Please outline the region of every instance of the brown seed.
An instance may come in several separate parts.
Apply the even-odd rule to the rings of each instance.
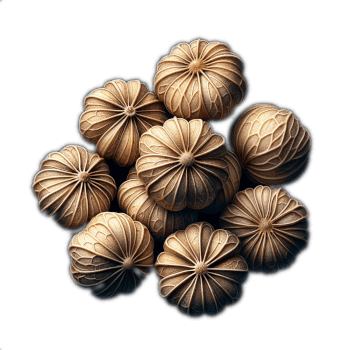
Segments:
[[[242,100],[246,90],[246,84],[242,74],[242,63],[240,59],[236,54],[232,53],[226,44],[215,42],[209,42],[199,39],[189,43],[181,43],[174,47],[169,55],[164,57],[158,64],[157,71],[154,81],[154,90],[159,99],[164,103],[171,114],[187,119],[222,119],[228,116],[236,105]]]
[[[213,202],[218,190],[222,188],[222,183],[228,179],[228,167],[224,158],[226,154],[225,141],[223,137],[212,132],[209,124],[199,119],[188,121],[184,119],[175,117],[166,121],[163,126],[155,126],[141,136],[140,141],[140,153],[141,157],[137,160],[136,167],[138,177],[145,183],[147,192],[156,202],[167,210],[178,211],[188,207],[194,209],[202,209]]]
[[[96,295],[105,297],[109,297],[121,292],[125,293],[133,291],[140,282],[144,274],[148,272],[153,263],[153,252],[154,242],[147,228],[139,222],[134,222],[128,215],[121,213],[104,212],[96,216],[90,221],[85,230],[73,236],[69,246],[69,253],[71,257],[71,274],[75,282],[85,287],[95,287],[93,290]]]
[[[306,224],[307,213],[303,205],[298,201],[291,198],[286,192],[281,189],[271,189],[266,186],[258,186],[253,189],[249,188],[236,194],[233,204],[229,205],[222,213],[220,219],[220,227],[233,233],[239,238],[242,244],[241,254],[246,260],[250,268],[269,270],[283,267],[291,262],[294,257],[306,243],[307,237],[307,222]]]
[[[239,255],[240,243],[236,236],[226,230],[216,230],[209,224],[204,222],[189,225],[184,231],[178,231],[167,238],[164,244],[164,252],[160,253],[155,264],[156,270],[161,278],[160,285],[160,294],[178,306],[181,310],[191,314],[199,314],[206,313],[213,314],[219,312],[226,304],[230,304],[239,297],[240,288],[239,284],[243,282],[248,272],[248,267],[244,259]]]
[[[128,176],[128,180],[120,185],[117,196],[119,207],[128,214],[131,218],[144,224],[149,230],[155,240],[162,241],[169,235],[174,232],[185,228],[190,224],[197,221],[197,212],[190,209],[185,209],[180,211],[174,212],[165,209],[155,202],[147,193],[145,185],[137,176],[136,169],[132,168]]]
[[[85,110],[80,119],[80,131],[87,140],[96,143],[97,151],[101,156],[107,159],[113,158],[119,166],[129,166],[135,163],[139,155],[139,136],[150,128],[155,125],[161,125],[168,119],[168,115],[164,106],[153,93],[149,92],[145,84],[138,81],[132,81],[126,82],[122,80],[115,80],[106,83],[104,87],[93,91],[85,98]]]
[[[300,170],[306,163],[310,147],[310,139],[308,131],[300,125],[298,120],[290,111],[267,104],[258,104],[245,111],[238,121],[234,128],[231,138],[231,143],[242,167],[247,171],[248,175],[255,183],[259,183],[267,185],[275,185],[282,184],[291,180],[299,174]]]
[[[96,214],[108,210],[111,202],[115,196],[117,188],[114,180],[110,175],[109,169],[105,161],[97,153],[87,152],[83,147],[77,146],[67,146],[59,152],[50,153],[46,159],[41,163],[41,171],[35,176],[33,188],[38,197],[41,210],[46,210],[51,214],[56,214],[56,219],[63,225],[70,228],[76,228],[93,218]]]

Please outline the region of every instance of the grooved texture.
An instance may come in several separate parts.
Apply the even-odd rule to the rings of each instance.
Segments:
[[[104,297],[109,297],[119,293],[127,293],[132,291],[137,287],[144,275],[153,264],[153,252],[154,242],[147,228],[142,224],[138,222],[134,222],[128,215],[121,213],[104,212],[96,216],[90,221],[85,230],[73,236],[69,246],[69,253],[71,257],[71,265],[70,272],[75,282],[85,287],[93,287],[94,294]]]
[[[107,159],[114,159],[117,164],[121,166],[129,166],[135,163],[139,155],[139,136],[154,125],[161,125],[168,119],[168,115],[164,106],[153,93],[148,92],[146,85],[137,80],[126,82],[122,80],[113,80],[105,84],[104,88],[97,89],[91,92],[85,99],[85,111],[81,116],[79,125],[81,133],[87,140],[97,144],[97,152],[103,157]]]
[[[38,197],[41,210],[47,210],[49,214],[56,214],[56,219],[63,225],[70,228],[76,228],[80,226],[100,212],[107,211],[113,198],[115,197],[117,189],[114,179],[110,175],[109,169],[105,161],[97,153],[87,152],[83,147],[77,146],[67,146],[59,152],[50,153],[46,159],[41,163],[41,171],[35,176],[33,188]]]
[[[246,90],[246,84],[242,74],[243,65],[240,59],[236,54],[232,53],[226,44],[215,42],[209,42],[199,39],[189,43],[181,43],[174,47],[169,55],[162,58],[157,67],[157,71],[154,81],[154,90],[159,99],[164,103],[171,114],[187,119],[222,119],[228,116],[236,105],[242,100]]]
[[[137,175],[137,172],[135,167],[132,167],[129,172],[127,176],[127,180],[135,179],[139,179]]]
[[[244,259],[239,255],[240,243],[236,236],[225,230],[216,230],[209,224],[205,222],[189,225],[185,231],[178,231],[167,238],[164,244],[164,252],[159,254],[155,266],[157,272],[161,278],[160,285],[160,294],[189,314],[199,315],[203,313],[214,314],[218,312],[226,305],[239,298],[240,290],[239,284],[246,278],[248,267]]]
[[[217,195],[214,202],[200,211],[204,213],[211,214],[218,213],[225,209],[228,205],[232,203],[235,195],[238,192],[240,183],[241,175],[241,168],[238,161],[237,157],[232,151],[228,150],[226,155],[225,159],[227,163],[229,171],[229,175],[227,181],[223,183],[222,189],[218,191]]]
[[[221,136],[213,133],[208,123],[199,119],[188,121],[184,119],[175,117],[166,121],[163,126],[155,126],[141,136],[140,143],[140,153],[141,157],[137,160],[136,167],[138,177],[145,183],[147,192],[157,203],[166,209],[173,211],[178,211],[188,207],[194,209],[202,209],[213,202],[218,190],[222,188],[222,183],[228,179],[228,167],[224,158],[226,154],[225,139]],[[192,159],[190,166],[187,159]]]
[[[290,111],[266,104],[260,104],[251,107],[242,114],[234,128],[231,138],[231,143],[242,167],[247,171],[249,176],[255,183],[259,183],[267,185],[275,185],[282,184],[294,178],[306,162],[310,146],[310,139],[308,131],[300,125],[298,120]]]
[[[291,198],[286,192],[281,189],[271,189],[266,186],[258,186],[253,189],[249,188],[236,194],[234,202],[225,209],[221,215],[220,220],[220,228],[227,230],[235,234],[240,240],[242,244],[241,254],[247,261],[250,268],[269,270],[283,267],[291,262],[295,256],[305,244],[307,239],[307,213],[303,205],[298,201]]]
[[[190,224],[197,221],[197,212],[190,209],[186,209],[176,212],[168,211],[155,202],[147,193],[144,183],[139,179],[137,177],[136,169],[132,168],[128,176],[128,180],[119,187],[117,198],[118,198],[119,207],[129,215],[134,220],[140,221],[142,223],[147,227],[155,240],[159,241],[163,241],[167,236],[176,231],[184,229]]]

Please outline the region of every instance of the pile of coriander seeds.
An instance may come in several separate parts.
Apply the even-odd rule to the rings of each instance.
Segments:
[[[306,167],[310,148],[310,135],[292,112],[270,104],[256,104],[245,110],[239,118],[232,121],[230,141],[213,132],[207,120],[218,120],[228,117],[244,97],[246,90],[242,61],[226,44],[198,39],[190,43],[180,43],[159,61],[154,81],[154,93],[150,92],[146,85],[137,80],[130,81],[114,80],[91,92],[84,100],[85,109],[80,118],[79,126],[82,137],[96,145],[96,152],[89,152],[81,146],[69,145],[59,151],[50,153],[41,164],[41,169],[35,176],[33,186],[41,208],[54,216],[59,223],[70,229],[76,229],[87,223],[84,229],[73,236],[68,248],[71,259],[70,273],[74,281],[83,287],[90,287],[95,295],[106,298],[133,291],[154,265],[160,279],[160,294],[176,305],[181,310],[191,315],[214,314],[239,298],[241,285],[250,270],[274,272],[290,264],[307,242],[307,213],[303,205],[278,186],[297,178]],[[113,174],[125,174],[123,181]]]

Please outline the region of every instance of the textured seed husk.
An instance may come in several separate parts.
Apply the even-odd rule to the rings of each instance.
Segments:
[[[160,293],[172,303],[176,304],[180,310],[192,315],[199,315],[205,313],[214,314],[222,310],[224,306],[233,302],[238,299],[240,292],[240,285],[246,277],[248,270],[248,266],[244,259],[239,255],[240,243],[236,236],[225,230],[216,230],[209,224],[205,222],[190,224],[185,230],[174,233],[167,238],[164,244],[164,251],[158,257],[155,265],[157,273],[161,277],[160,286]]]
[[[55,217],[63,226],[70,228],[76,228],[82,225],[99,213],[108,210],[111,202],[116,194],[117,188],[114,180],[110,175],[109,169],[105,161],[97,153],[87,152],[83,147],[79,146],[70,145],[57,152],[51,152],[41,164],[41,171],[37,173],[34,179],[33,188],[38,197],[40,208],[47,211],[50,214],[56,214]],[[79,180],[86,177],[86,182]]]
[[[146,85],[137,80],[133,81],[114,80],[106,83],[104,88],[100,88],[93,91],[84,100],[85,112],[81,115],[79,125],[82,135],[90,142],[96,143],[97,151],[101,156],[107,159],[113,159],[119,166],[129,166],[134,164],[139,156],[139,136],[154,125],[162,125],[169,116],[164,106],[154,94],[149,92]],[[133,116],[129,112],[130,107],[133,111]]]
[[[231,144],[237,156],[242,167],[253,182],[257,184],[272,185],[279,185],[292,180],[298,175],[305,164],[308,157],[310,146],[310,137],[308,132],[305,128],[301,126],[298,120],[292,112],[269,104],[259,104],[251,107],[243,113],[237,122],[233,130],[231,137]]]
[[[305,246],[308,234],[307,229],[307,212],[304,206],[298,201],[290,197],[285,191],[280,188],[270,189],[269,187],[260,185],[254,188],[249,188],[236,194],[233,204],[229,205],[222,213],[220,219],[220,228],[230,231],[238,237],[242,244],[241,254],[246,260],[251,269],[271,271],[282,268],[290,264],[301,249]],[[264,223],[267,223],[267,228],[264,229]]]
[[[137,176],[145,183],[147,192],[157,203],[167,210],[176,211],[182,210],[186,207],[193,209],[201,209],[211,204],[214,200],[218,190],[222,189],[222,183],[228,179],[228,166],[225,160],[226,150],[225,141],[223,137],[217,134],[213,133],[209,124],[199,119],[188,121],[184,119],[175,117],[166,121],[163,126],[155,126],[141,136],[140,143],[140,157],[136,164]],[[188,161],[192,159],[193,163]]]
[[[170,113],[175,116],[187,119],[222,119],[228,116],[232,112],[234,108],[244,97],[246,90],[246,83],[242,73],[243,67],[242,62],[238,56],[232,52],[226,44],[218,42],[209,42],[199,39],[189,43],[181,43],[174,47],[169,55],[162,58],[157,67],[157,72],[154,79],[154,90],[159,99],[163,102]],[[191,67],[197,63],[198,68],[194,69]]]
[[[154,241],[147,228],[142,224],[138,222],[134,222],[129,216],[123,213],[117,213],[105,212],[99,214],[92,219],[83,231],[73,236],[69,246],[69,252],[71,259],[71,273],[72,277],[77,284],[86,287],[93,287],[94,294],[103,297],[110,297],[120,293],[128,293],[134,290],[139,284],[144,275],[149,272],[149,268],[153,265],[153,255]],[[130,268],[129,262],[132,262]]]
[[[198,215],[196,211],[187,208],[181,211],[173,212],[165,209],[155,202],[147,193],[145,185],[139,178],[138,180],[136,169],[133,167],[130,171],[128,178],[119,188],[117,196],[119,205],[120,208],[128,214],[131,218],[144,224],[149,230],[155,240],[162,241],[169,235],[174,232],[185,228],[190,224],[197,221]]]

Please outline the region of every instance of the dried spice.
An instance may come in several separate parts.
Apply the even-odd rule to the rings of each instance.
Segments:
[[[246,260],[250,268],[268,270],[280,268],[290,263],[295,256],[305,245],[307,238],[307,213],[303,205],[298,201],[290,197],[286,192],[279,188],[271,189],[269,187],[260,185],[253,189],[249,188],[244,191],[238,192],[233,203],[226,208],[221,215],[220,220],[220,227],[233,233],[239,238],[242,244],[241,254]]]
[[[241,174],[241,168],[239,164],[238,160],[235,154],[231,151],[227,149],[227,153],[225,157],[229,170],[229,176],[226,182],[223,183],[222,189],[218,191],[217,195],[213,203],[207,207],[206,207],[200,211],[204,213],[211,214],[218,213],[225,209],[228,205],[232,203],[235,195],[239,189]]]
[[[239,297],[240,291],[239,284],[243,282],[248,272],[248,267],[244,259],[239,255],[240,243],[236,236],[225,230],[216,230],[208,223],[202,222],[189,225],[185,231],[178,231],[167,238],[164,244],[164,251],[158,257],[155,265],[157,272],[161,277],[160,286],[161,295],[177,305],[180,309],[190,314],[198,315],[204,313],[213,314],[219,312],[224,306],[233,302]]]
[[[115,197],[117,189],[114,179],[110,175],[109,169],[105,161],[98,154],[86,151],[83,147],[77,146],[67,146],[59,152],[52,152],[48,156],[41,164],[41,171],[35,176],[33,188],[38,197],[41,210],[46,210],[51,214],[56,214],[56,219],[63,225],[70,228],[77,228],[92,218],[98,213],[109,210],[111,201]]]
[[[87,140],[97,144],[97,152],[103,157],[107,159],[114,159],[117,164],[121,166],[129,166],[135,163],[139,155],[139,136],[154,125],[161,125],[168,119],[168,115],[164,106],[153,93],[149,92],[146,85],[137,80],[126,82],[122,80],[113,80],[105,84],[104,88],[97,89],[91,92],[85,99],[85,110],[80,119],[80,131]]]
[[[181,211],[173,212],[165,209],[155,202],[147,193],[145,185],[137,176],[136,169],[132,168],[128,176],[128,180],[123,183],[119,188],[117,196],[120,208],[128,214],[131,218],[144,224],[149,230],[155,240],[160,241],[164,240],[167,236],[176,231],[184,229],[190,224],[197,221],[197,212],[187,208]]]
[[[217,42],[209,42],[198,39],[189,44],[185,43],[181,43],[174,47],[169,55],[162,58],[157,67],[157,71],[154,81],[154,90],[159,99],[164,103],[171,114],[187,119],[222,119],[228,116],[236,105],[242,100],[246,91],[246,84],[242,74],[243,67],[242,62],[238,56],[232,52],[226,44]]]
[[[206,120],[219,120],[227,117],[247,93],[242,61],[226,44],[198,39],[190,43],[180,43],[158,63],[154,83],[155,94],[148,91],[146,85],[137,80],[130,81],[114,80],[91,92],[84,100],[85,112],[80,116],[79,130],[87,140],[96,144],[98,154],[89,152],[79,146],[68,146],[59,152],[52,152],[42,163],[40,172],[35,176],[33,188],[38,197],[41,209],[56,215],[56,219],[66,227],[76,228],[91,220],[83,230],[72,237],[69,247],[71,276],[78,285],[91,288],[94,294],[103,298],[133,291],[148,272],[157,255],[156,270],[160,278],[160,294],[189,315],[214,314],[239,298],[242,283],[248,274],[248,266],[254,270],[274,271],[289,265],[308,240],[307,212],[300,202],[292,198],[282,189],[263,186],[248,188],[251,184],[278,185],[296,178],[306,166],[310,147],[310,136],[292,112],[269,104],[254,105],[245,111],[234,126],[230,139],[234,152],[227,150],[224,137],[214,133]],[[107,161],[115,178],[123,181],[129,169],[136,162],[118,192],[118,205],[115,201],[111,209],[128,213],[108,212],[111,202],[118,191],[105,159],[114,159],[117,164]],[[208,221],[221,228],[216,230]]]
[[[231,143],[236,153],[242,168],[246,170],[249,176],[255,183],[259,183],[267,185],[275,185],[282,184],[291,180],[299,174],[300,170],[306,162],[310,146],[310,139],[308,131],[300,125],[298,120],[291,111],[285,110],[269,104],[258,104],[247,109],[236,123],[231,138]]]
[[[90,221],[85,230],[73,236],[69,246],[69,253],[71,257],[71,274],[75,282],[86,287],[94,287],[93,291],[97,295],[104,297],[109,297],[121,293],[127,293],[133,291],[139,284],[145,273],[149,273],[149,267],[153,266],[153,252],[154,242],[147,228],[142,224],[138,222],[134,222],[128,215],[121,213],[104,212],[96,216]]]
[[[226,154],[225,141],[223,137],[212,132],[209,124],[199,119],[188,121],[184,119],[175,117],[166,121],[163,126],[155,126],[141,136],[140,143],[140,153],[141,157],[137,160],[136,167],[138,177],[145,183],[147,192],[157,203],[166,209],[174,211],[178,211],[188,207],[194,209],[201,209],[211,204],[214,200],[218,190],[222,189],[222,183],[228,179],[228,167],[224,158]]]

